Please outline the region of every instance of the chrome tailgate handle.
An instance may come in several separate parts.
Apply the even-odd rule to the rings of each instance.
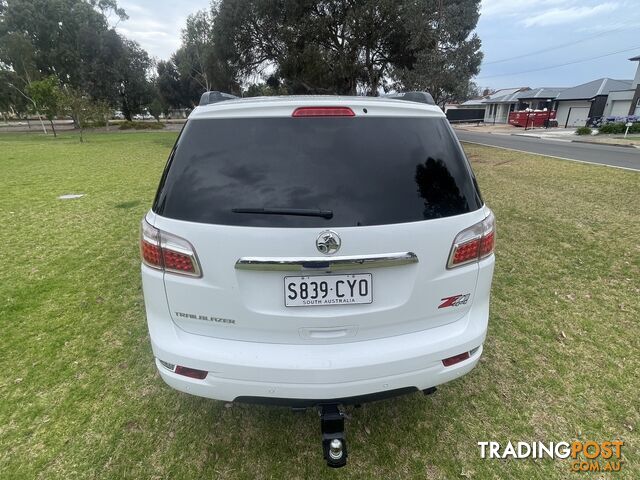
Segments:
[[[234,268],[242,270],[285,271],[325,271],[348,270],[359,268],[376,268],[391,267],[418,263],[418,256],[412,252],[398,252],[396,253],[376,254],[360,256],[313,257],[243,257],[237,260]]]

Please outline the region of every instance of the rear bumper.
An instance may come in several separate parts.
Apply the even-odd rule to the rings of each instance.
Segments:
[[[273,399],[268,403],[296,406],[309,406],[324,402],[351,403],[360,403],[372,398],[385,398],[384,392],[388,392],[391,397],[395,392],[404,393],[412,389],[424,389],[444,383],[468,373],[477,364],[483,348],[479,348],[472,357],[465,361],[450,367],[443,367],[442,362],[436,362],[425,369],[381,377],[377,376],[364,380],[324,383],[291,383],[268,381],[253,381],[222,378],[212,372],[203,380],[197,380],[175,374],[164,367],[156,360],[159,373],[166,383],[177,390],[194,395],[227,401],[236,400],[263,403],[268,399]],[[377,368],[372,366],[372,372]]]
[[[464,317],[453,323],[414,333],[364,341],[334,344],[312,345],[261,343],[212,338],[188,333],[177,327],[170,317],[169,312],[153,302],[147,305],[147,317],[152,347],[159,372],[166,383],[176,389],[191,394],[226,401],[259,397],[263,399],[297,399],[307,402],[350,398],[414,388],[421,390],[447,382],[466,374],[476,365],[481,355],[488,324],[489,296],[493,263],[493,259],[481,271],[473,306]],[[203,381],[176,374],[162,365],[158,360],[210,372]],[[146,272],[143,278],[144,293],[163,290],[162,273]],[[470,358],[446,368],[441,360],[468,351],[474,351]]]

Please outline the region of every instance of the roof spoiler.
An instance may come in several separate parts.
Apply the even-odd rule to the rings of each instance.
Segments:
[[[411,91],[409,92],[401,92],[390,94],[384,95],[384,97],[392,99],[408,101],[423,103],[431,105],[435,105],[435,101],[430,93],[423,91]]]
[[[216,103],[223,101],[235,99],[240,98],[234,95],[217,91],[208,91],[203,93],[200,99],[199,105],[201,106]]]

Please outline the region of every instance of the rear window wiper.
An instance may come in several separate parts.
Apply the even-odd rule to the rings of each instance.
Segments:
[[[232,212],[236,213],[255,214],[289,215],[296,216],[302,216],[321,217],[327,219],[331,219],[333,216],[333,211],[329,210],[296,208],[233,208]]]

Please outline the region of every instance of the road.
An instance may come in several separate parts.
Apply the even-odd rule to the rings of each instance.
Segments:
[[[465,130],[455,129],[456,133],[460,141],[487,145],[549,156],[564,159],[640,171],[640,149],[627,147],[581,143],[542,139],[531,137],[470,132]]]

